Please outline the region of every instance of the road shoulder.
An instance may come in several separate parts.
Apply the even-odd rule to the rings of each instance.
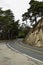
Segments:
[[[14,51],[7,47],[6,42],[1,42],[0,45],[0,65],[43,65],[43,64],[33,60],[24,54],[22,53],[17,52],[16,50]]]

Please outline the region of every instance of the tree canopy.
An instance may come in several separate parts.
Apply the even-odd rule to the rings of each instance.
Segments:
[[[31,0],[29,4],[30,4],[30,8],[26,11],[28,12],[26,12],[22,15],[23,19],[21,20],[26,21],[28,18],[30,21],[32,25],[34,21],[36,24],[37,22],[37,18],[39,17],[43,18],[43,2],[35,1],[36,0]]]
[[[18,21],[15,21],[14,16],[12,12],[10,9],[4,11],[0,7],[0,30],[1,32],[0,32],[0,39],[13,39],[13,38],[16,38],[17,35],[18,35],[18,26],[20,25],[18,24],[19,20]],[[2,31],[1,30],[2,30]]]

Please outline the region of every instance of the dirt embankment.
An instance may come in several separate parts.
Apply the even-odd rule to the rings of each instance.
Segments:
[[[35,27],[31,30],[33,31],[29,31],[32,33],[28,33],[28,34],[24,40],[26,41],[24,42],[34,46],[43,47],[43,19],[42,19],[38,21],[37,25],[35,25]]]

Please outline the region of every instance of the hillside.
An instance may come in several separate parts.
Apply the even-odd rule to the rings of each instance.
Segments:
[[[40,46],[38,47],[43,46],[43,17],[42,19],[38,21],[38,22],[33,28],[30,32],[30,34],[29,32],[25,38],[25,43],[27,43],[34,46]]]

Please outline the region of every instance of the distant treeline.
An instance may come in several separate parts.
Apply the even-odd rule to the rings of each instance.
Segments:
[[[14,18],[14,16],[11,10],[10,9],[3,11],[0,7],[0,39],[12,39],[16,38],[17,34],[18,36],[18,32],[19,28],[18,30],[19,23],[18,25],[19,20],[15,21]]]
[[[19,20],[15,21],[15,18],[11,10],[10,9],[3,11],[0,7],[0,40],[10,39],[14,39],[19,37],[20,38],[26,37],[25,36],[27,32],[26,30],[28,29],[24,30],[26,29],[22,26],[24,25],[23,23],[21,27],[19,24]],[[25,33],[25,31],[26,31],[26,32]]]

